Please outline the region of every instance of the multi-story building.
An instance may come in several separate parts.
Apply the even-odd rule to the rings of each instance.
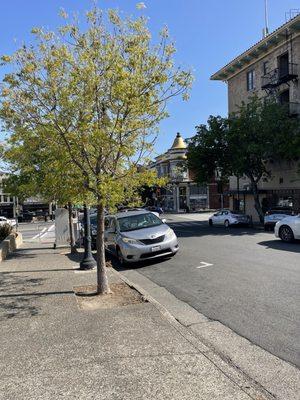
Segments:
[[[17,199],[13,196],[4,192],[3,189],[3,181],[7,176],[6,172],[0,171],[0,215],[6,217],[11,218],[15,217],[17,204]]]
[[[3,191],[3,184],[4,180],[8,177],[8,173],[0,171],[0,216],[4,216],[8,218],[14,218],[17,216],[21,216],[25,213],[31,212],[35,215],[38,211],[41,214],[52,214],[52,203],[48,203],[37,197],[28,198],[24,201],[20,202],[17,197]]]
[[[218,192],[217,183],[212,182],[208,185],[202,186],[198,184],[194,181],[194,173],[187,168],[187,145],[178,132],[171,148],[166,152],[156,157],[154,161],[150,165],[150,169],[156,170],[158,177],[167,177],[168,181],[167,185],[153,193],[153,202],[161,206],[167,212],[178,212],[186,210],[187,208],[191,211],[196,211],[207,208],[220,208],[224,199]]]
[[[212,80],[221,80],[227,82],[228,88],[228,114],[238,111],[239,106],[255,95],[261,98],[272,96],[288,108],[291,117],[300,117],[300,85],[299,81],[300,73],[300,13],[293,18],[255,44],[222,68],[211,77]],[[293,162],[274,162],[268,166],[272,176],[270,180],[262,180],[259,185],[259,190],[262,203],[264,209],[277,205],[289,205],[300,210],[300,189],[299,160]],[[242,209],[257,219],[257,214],[254,209],[253,198],[250,194],[250,184],[246,178],[230,177],[230,207]]]

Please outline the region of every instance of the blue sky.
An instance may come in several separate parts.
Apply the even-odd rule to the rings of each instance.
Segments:
[[[206,122],[209,115],[227,115],[227,97],[226,84],[209,80],[210,76],[233,58],[256,42],[261,38],[264,24],[264,0],[145,0],[146,9],[141,12],[149,17],[149,25],[151,32],[156,33],[162,26],[167,25],[176,44],[177,51],[176,60],[178,64],[193,68],[195,79],[189,102],[184,102],[180,99],[173,100],[168,108],[170,117],[160,124],[160,134],[155,147],[157,152],[162,152],[169,148],[177,131],[181,132],[184,137],[191,137],[195,132],[195,126]],[[41,26],[54,29],[60,24],[59,10],[62,6],[68,13],[75,11],[83,12],[91,7],[93,1],[85,0],[1,0],[0,4],[0,54],[10,54],[16,47],[16,40],[19,45],[24,40],[27,44],[31,39],[30,29],[34,26]],[[299,7],[299,0],[268,0],[269,6],[269,20],[270,30],[273,30],[285,22],[285,13],[291,9]],[[118,8],[128,14],[141,14],[135,7],[139,0],[98,0],[98,6],[104,9],[111,8]],[[0,70],[0,80],[4,72]]]

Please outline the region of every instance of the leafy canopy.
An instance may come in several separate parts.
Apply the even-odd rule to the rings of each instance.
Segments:
[[[254,96],[248,104],[242,104],[238,112],[227,118],[210,116],[207,125],[198,126],[196,135],[190,139],[188,149],[188,159],[189,167],[195,170],[198,180],[202,182],[208,182],[214,175],[217,170],[223,178],[227,178],[231,175],[246,176],[253,182],[257,183],[263,178],[268,179],[271,175],[269,160],[293,159],[299,156],[300,150],[300,128],[299,120],[290,117],[287,109],[274,101],[262,101]]]
[[[122,201],[126,190],[126,195],[142,182],[153,185],[155,177],[147,172],[138,172],[138,165],[144,162],[152,148],[153,142],[160,121],[167,116],[166,103],[171,97],[180,95],[186,100],[192,80],[191,73],[175,67],[173,61],[175,50],[166,29],[161,30],[159,44],[153,45],[145,17],[121,19],[117,12],[110,10],[106,15],[96,7],[86,14],[87,29],[82,32],[77,21],[70,21],[65,13],[66,22],[55,34],[36,27],[32,31],[36,39],[33,45],[22,47],[11,56],[2,56],[3,64],[12,63],[15,70],[4,77],[0,114],[6,129],[12,133],[11,144],[22,152],[27,152],[28,141],[35,143],[37,153],[49,151],[53,158],[54,171],[59,171],[62,163],[70,168],[70,174],[80,175],[79,181],[75,179],[79,188],[82,184],[104,206],[110,206]],[[61,178],[55,174],[54,182]],[[69,193],[72,198],[73,184]],[[51,157],[47,157],[47,162],[51,162]],[[51,169],[48,163],[50,179]]]

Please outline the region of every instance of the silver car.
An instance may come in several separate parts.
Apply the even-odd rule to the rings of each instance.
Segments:
[[[237,212],[234,212],[230,210],[226,209],[221,209],[216,213],[212,215],[209,219],[209,224],[210,226],[217,225],[221,225],[226,227],[227,229],[229,226],[238,225],[249,225],[251,222],[250,218],[248,215]]]
[[[147,211],[130,211],[123,213],[123,212],[105,217],[105,248],[117,256],[121,264],[129,262],[134,262],[166,256],[171,256],[177,253],[179,247],[177,238],[174,232],[166,223],[151,212]]]

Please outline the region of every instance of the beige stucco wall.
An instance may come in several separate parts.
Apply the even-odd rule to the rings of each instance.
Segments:
[[[254,223],[259,222],[260,222],[259,219],[257,212],[255,208],[253,195],[251,194],[246,194],[245,197],[245,212],[246,214],[251,216]],[[229,207],[232,211],[234,209],[233,204],[233,197],[230,197],[229,200]],[[259,195],[260,201],[260,202],[267,196],[263,194],[261,195]],[[243,199],[243,195],[241,195],[241,199]]]
[[[246,102],[251,96],[256,95],[259,97],[266,97],[266,92],[261,89],[263,72],[263,63],[268,60],[268,67],[269,71],[275,69],[277,66],[277,57],[283,54],[287,51],[289,52],[289,61],[298,65],[298,73],[300,76],[300,36],[299,33],[293,39],[288,41],[276,48],[268,54],[255,61],[251,64],[228,80],[228,109],[229,113],[237,111],[242,102]],[[300,86],[299,81],[295,82],[290,82],[290,102],[300,102]],[[247,72],[251,70],[255,70],[255,90],[251,91],[247,91]],[[279,92],[289,88],[285,83],[279,87]]]
[[[278,57],[288,51],[289,53],[289,62],[297,64],[297,72],[300,77],[300,35],[298,32],[292,39],[287,41],[259,59],[255,61],[246,68],[238,73],[228,80],[228,105],[229,113],[237,111],[242,102],[247,102],[251,96],[256,95],[259,97],[264,97],[267,95],[266,91],[261,89],[263,72],[263,63],[268,60],[268,71],[274,70],[278,65]],[[269,163],[267,167],[271,172],[271,178],[267,180],[262,180],[259,184],[259,189],[300,189],[300,179],[299,168],[300,161],[292,163],[283,161],[279,162]],[[290,92],[290,101],[300,103],[300,79],[297,81],[289,82],[289,85],[283,84],[278,87],[278,93],[289,88]],[[255,71],[255,90],[251,91],[247,91],[247,72],[254,69]],[[241,190],[249,186],[249,180],[245,177],[240,178],[239,186]],[[230,177],[230,190],[237,189],[237,181],[236,177]],[[254,215],[251,211],[252,207],[251,202],[251,196],[246,196],[249,197],[250,205],[249,214]]]
[[[271,171],[271,177],[266,180],[261,180],[258,185],[259,189],[300,189],[300,160],[297,162],[286,162],[286,161],[270,163],[267,165],[267,169]],[[249,186],[249,179],[245,177],[241,177],[239,181],[239,186],[240,190],[246,189],[247,186]],[[231,190],[237,190],[237,178],[233,175],[229,180],[229,184]]]

